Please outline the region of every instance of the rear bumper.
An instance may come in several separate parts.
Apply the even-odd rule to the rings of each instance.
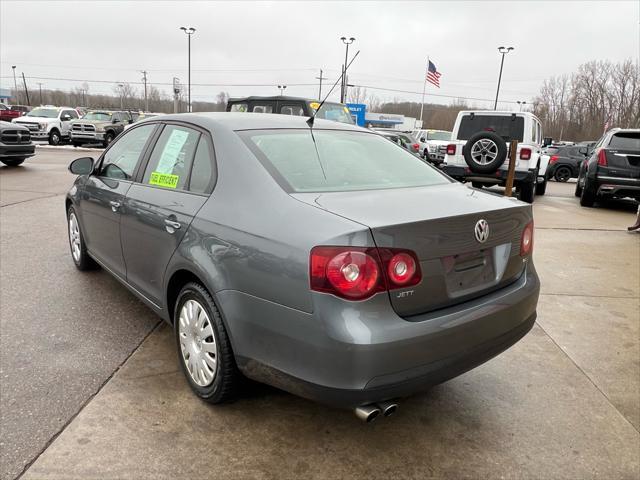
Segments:
[[[441,168],[447,175],[459,181],[466,182],[477,182],[492,185],[504,185],[507,178],[507,170],[498,169],[497,171],[491,174],[483,174],[474,172],[468,167],[449,165],[443,165]],[[522,171],[524,170],[516,170],[514,173],[514,182],[523,183],[529,183],[534,181],[535,172],[532,170]]]
[[[640,179],[599,175],[596,177],[597,187],[597,194],[603,196],[630,197],[640,199]]]
[[[5,158],[9,159],[14,158],[25,158],[30,157],[35,155],[35,147],[33,144],[23,145],[16,145],[4,144],[0,143],[0,158]]]
[[[217,296],[226,317],[239,368],[249,377],[275,386],[300,396],[334,406],[348,408],[409,395],[459,375],[487,361],[513,345],[531,329],[535,321],[539,289],[539,281],[533,265],[529,264],[524,274],[514,283],[489,295],[451,307],[405,319],[397,316],[390,306],[387,294],[380,294],[354,308],[345,308],[345,302],[335,298],[335,309],[323,299],[323,310],[314,308],[315,314],[306,314],[235,292],[221,292]]]

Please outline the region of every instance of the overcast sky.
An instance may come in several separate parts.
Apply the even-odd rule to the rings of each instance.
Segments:
[[[13,87],[12,64],[19,75],[24,71],[30,88],[37,89],[36,82],[43,82],[43,88],[71,89],[86,80],[92,93],[112,93],[117,81],[141,82],[140,70],[147,70],[149,82],[168,93],[173,76],[187,84],[187,38],[178,28],[183,25],[198,29],[192,39],[192,100],[213,100],[221,89],[234,96],[253,94],[278,94],[277,83],[288,84],[286,94],[317,97],[319,68],[323,69],[333,84],[345,57],[341,36],[356,37],[349,54],[360,51],[349,76],[350,83],[368,86],[368,91],[384,100],[399,99],[420,101],[427,55],[442,73],[440,89],[427,86],[427,101],[449,103],[452,99],[445,96],[493,99],[500,61],[498,45],[516,47],[506,58],[500,99],[529,101],[536,95],[544,78],[573,72],[583,61],[638,59],[640,52],[640,0],[622,1],[450,2],[200,2],[140,1],[24,2],[1,0],[0,5],[0,85],[5,88]],[[475,101],[478,107],[489,103]],[[418,93],[392,92],[398,90]]]

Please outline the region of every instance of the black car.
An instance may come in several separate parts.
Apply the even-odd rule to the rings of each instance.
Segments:
[[[559,182],[566,182],[571,178],[577,178],[579,172],[580,166],[588,156],[590,152],[587,146],[579,146],[550,147],[547,151],[550,156],[549,165],[547,171],[548,178],[552,178]]]
[[[630,197],[640,200],[640,129],[623,129],[617,128],[609,131],[598,141],[592,154],[588,160],[581,165],[575,192],[576,196],[580,197],[581,206],[592,207],[597,200],[607,198],[615,198]]]
[[[35,155],[35,146],[31,140],[29,128],[12,123],[0,121],[0,161],[8,166],[17,166],[23,163],[25,159]]]
[[[344,104],[329,102],[325,102],[319,110],[321,102],[318,100],[299,97],[283,96],[251,96],[240,98],[229,98],[226,109],[229,112],[244,112],[281,114],[297,116],[311,116],[315,114],[317,118],[326,119],[348,124],[354,124],[354,121],[349,110]]]

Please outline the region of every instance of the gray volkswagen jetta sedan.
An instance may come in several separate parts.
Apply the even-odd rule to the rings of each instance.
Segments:
[[[292,393],[330,405],[353,409],[363,421],[393,413],[398,399],[461,374],[499,354],[524,336],[534,325],[540,284],[532,261],[533,225],[531,205],[466,187],[373,132],[343,124],[316,119],[312,129],[304,117],[247,113],[211,113],[162,116],[135,124],[112,143],[98,159],[80,158],[71,163],[70,171],[78,176],[65,201],[72,258],[79,270],[102,266],[173,327],[180,364],[192,389],[201,398],[213,404],[233,399],[243,376],[279,387]]]

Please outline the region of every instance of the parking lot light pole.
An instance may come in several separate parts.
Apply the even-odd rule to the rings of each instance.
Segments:
[[[502,71],[503,71],[504,59],[505,55],[511,51],[514,50],[514,47],[506,47],[500,46],[502,47],[498,47],[498,52],[502,54],[500,69],[498,82],[495,102],[494,105],[494,110],[497,110],[497,106],[501,81]]]
[[[348,39],[345,37],[341,37],[341,41],[345,44],[346,48],[345,55],[345,61],[343,67],[343,76],[341,86],[342,84],[341,93],[341,103],[345,103],[346,99],[347,79],[346,81],[347,76],[348,54],[349,45],[355,41],[355,37],[351,37]]]
[[[16,76],[16,65],[12,65],[14,85],[15,103],[21,103],[19,102],[18,93],[17,83]]]
[[[120,110],[123,110],[123,99],[124,85],[122,84],[118,84],[118,86],[120,90]]]
[[[284,89],[288,88],[287,87],[286,85],[279,85],[277,86],[280,91],[280,96],[283,96]]]
[[[524,104],[525,106],[527,102],[525,101],[518,101],[515,103],[519,104],[519,109],[521,113],[523,106]]]
[[[187,111],[190,112],[192,111],[191,103],[191,99],[190,68],[190,42],[191,36],[195,33],[196,29],[192,27],[183,27],[185,26],[179,28],[188,36],[188,102]]]

